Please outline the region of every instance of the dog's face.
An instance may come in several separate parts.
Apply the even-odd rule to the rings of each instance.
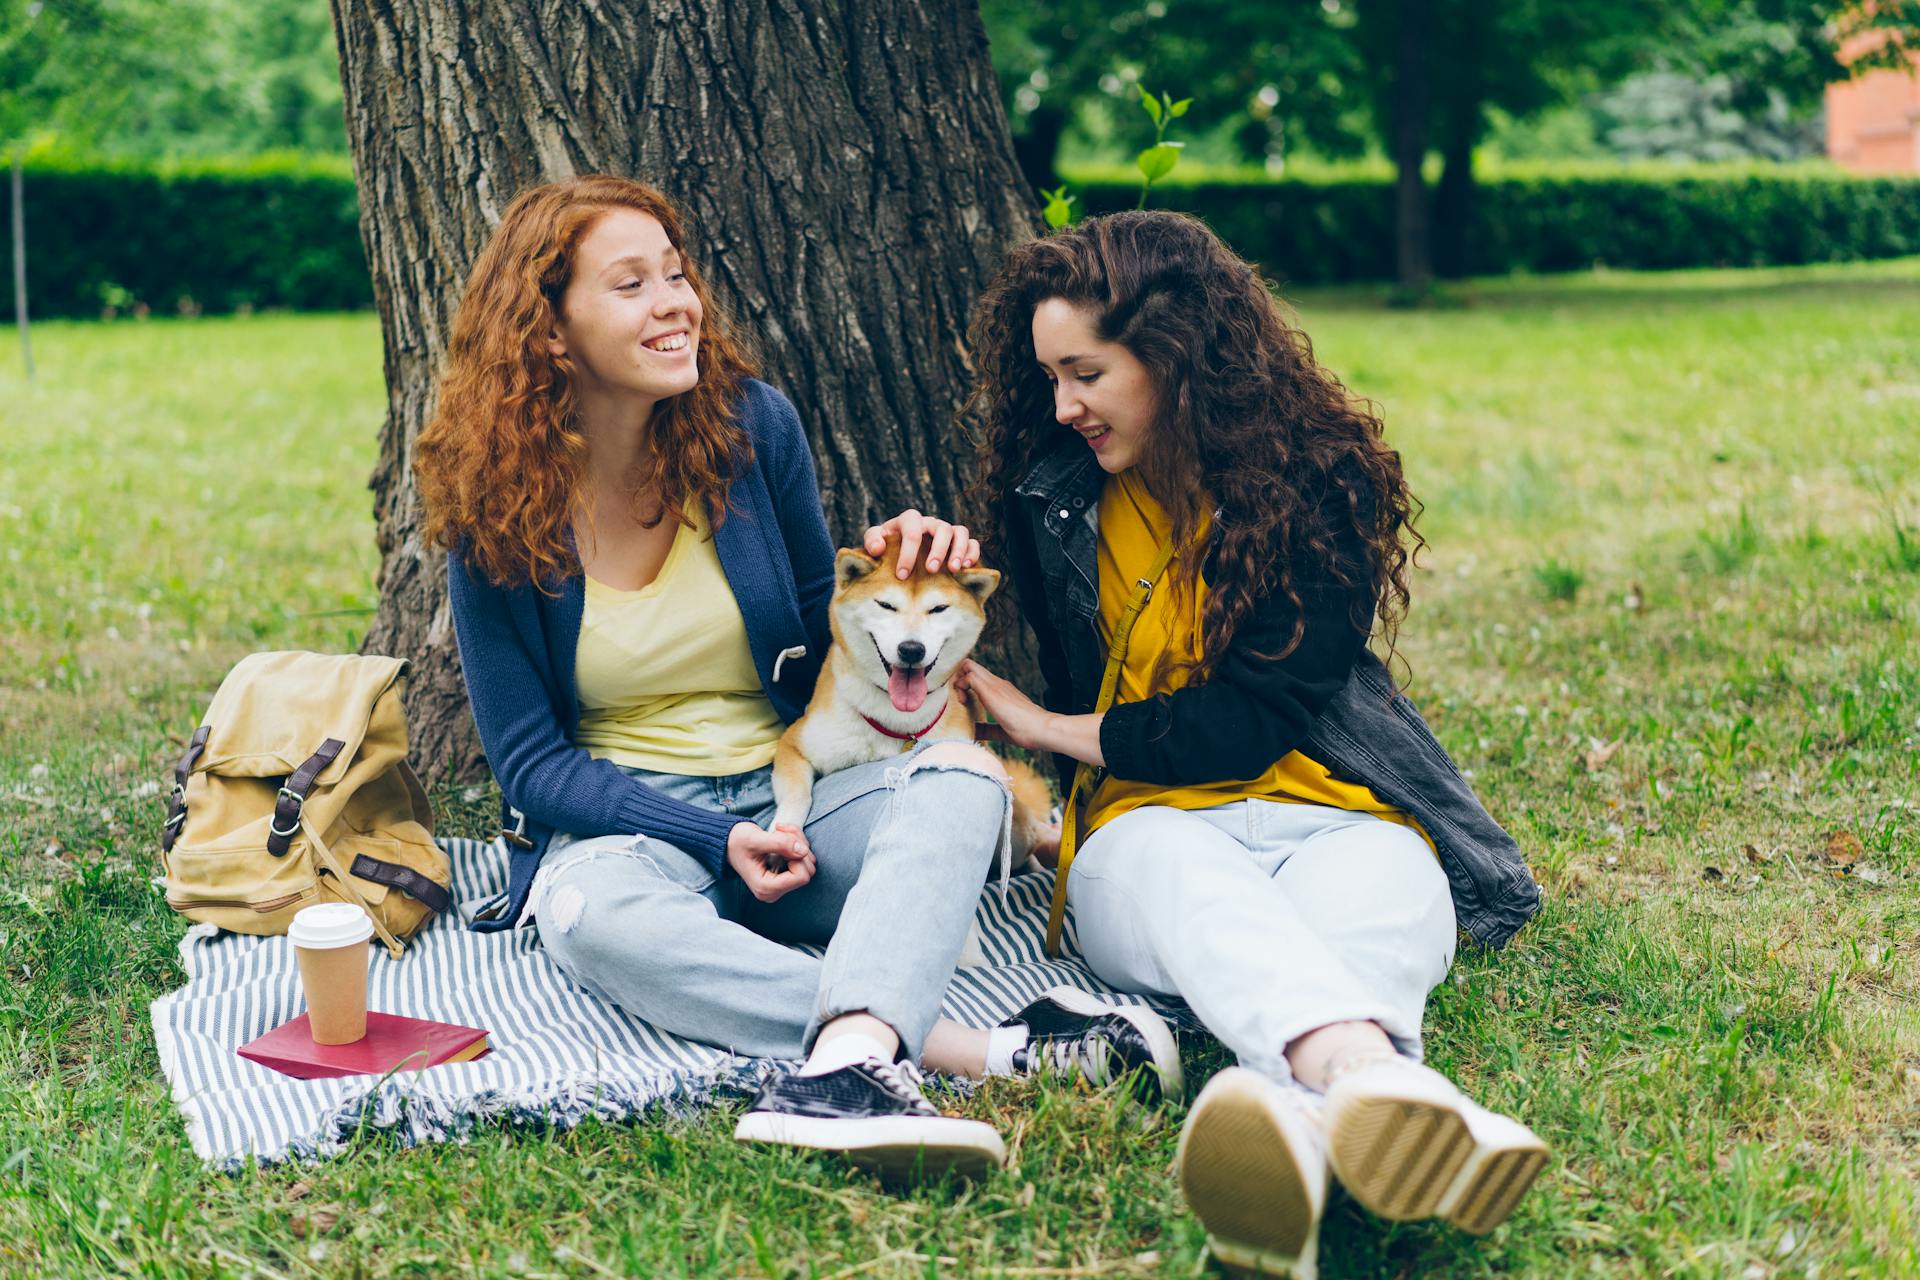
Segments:
[[[836,587],[829,611],[835,640],[859,673],[877,687],[886,689],[894,707],[905,714],[918,711],[926,700],[929,687],[942,687],[960,661],[971,651],[985,624],[984,603],[1000,582],[999,572],[988,568],[936,574],[917,564],[912,575],[903,581],[893,572],[898,560],[898,541],[892,541],[878,560],[858,549],[840,549],[835,561]]]

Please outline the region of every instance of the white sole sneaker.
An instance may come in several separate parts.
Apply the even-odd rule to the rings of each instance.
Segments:
[[[1329,1155],[1334,1170],[1349,1193],[1366,1208],[1384,1218],[1401,1221],[1439,1217],[1472,1234],[1485,1235],[1507,1219],[1548,1161],[1548,1146],[1519,1121],[1476,1106],[1438,1073],[1409,1062],[1378,1070],[1363,1068],[1334,1082],[1328,1093]]]
[[[1219,1262],[1240,1274],[1314,1279],[1317,1273],[1317,1239],[1326,1190],[1326,1157],[1314,1135],[1306,1130],[1312,1122],[1293,1108],[1277,1085],[1246,1069],[1234,1067],[1218,1072],[1197,1097],[1181,1134],[1176,1159],[1179,1183],[1190,1208],[1208,1231],[1210,1251]]]
[[[890,1116],[860,1119],[842,1119],[794,1116],[768,1112],[749,1112],[736,1124],[735,1139],[837,1153],[888,1178],[938,1177],[950,1173],[972,1178],[1005,1165],[1006,1145],[993,1127],[982,1122],[952,1117]]]
[[[1176,1102],[1184,1098],[1184,1079],[1176,1037],[1168,1024],[1160,1015],[1145,1007],[1110,1003],[1091,993],[1064,986],[1058,986],[1043,993],[1044,997],[1079,1015],[1091,1017],[1107,1014],[1119,1015],[1139,1032],[1147,1043],[1159,1081],[1163,1100]]]

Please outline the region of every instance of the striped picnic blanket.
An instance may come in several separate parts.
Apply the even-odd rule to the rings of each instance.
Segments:
[[[187,984],[152,1003],[151,1016],[160,1059],[196,1154],[222,1168],[336,1154],[362,1130],[391,1130],[404,1145],[464,1139],[478,1123],[496,1120],[567,1128],[591,1115],[606,1120],[637,1118],[657,1107],[683,1113],[708,1100],[748,1092],[781,1063],[734,1054],[658,1031],[579,988],[551,961],[529,928],[477,935],[457,920],[441,919],[417,936],[400,962],[373,948],[369,1004],[378,1010],[489,1029],[492,1052],[480,1060],[392,1076],[299,1081],[239,1057],[234,1050],[304,1010],[289,940],[221,933],[206,925],[193,926],[178,946]],[[1015,877],[1004,899],[996,885],[983,894],[977,918],[987,966],[961,969],[945,995],[945,1013],[970,1026],[991,1026],[1053,985],[1067,985],[1138,1003],[1103,986],[1078,960],[1045,958],[1042,939],[1053,876],[1039,872]],[[445,839],[465,917],[505,890],[507,857],[501,842]],[[1078,956],[1070,916],[1065,950]]]

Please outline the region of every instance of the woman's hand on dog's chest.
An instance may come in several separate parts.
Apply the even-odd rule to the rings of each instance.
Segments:
[[[978,722],[990,716],[994,724],[976,724],[977,738],[1005,740],[1028,750],[1052,752],[1098,766],[1105,766],[1099,735],[1103,714],[1064,715],[1044,709],[1007,681],[970,659],[961,663],[954,678],[954,688],[968,700]]]

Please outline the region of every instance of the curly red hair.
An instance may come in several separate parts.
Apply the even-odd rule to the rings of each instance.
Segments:
[[[644,472],[631,477],[633,493],[656,496],[660,513],[687,523],[685,507],[697,500],[715,528],[723,521],[730,479],[751,457],[751,441],[733,413],[746,379],[755,373],[748,354],[733,340],[687,247],[679,211],[661,192],[636,180],[598,174],[537,186],[515,196],[473,267],[456,315],[436,410],[417,437],[412,464],[424,506],[426,539],[443,550],[459,547],[466,563],[497,585],[536,584],[540,589],[581,569],[571,530],[584,510],[588,444],[577,422],[572,361],[547,349],[581,242],[603,214],[621,207],[657,218],[682,258],[684,271],[704,310],[697,386],[656,405],[650,423],[654,443]]]

